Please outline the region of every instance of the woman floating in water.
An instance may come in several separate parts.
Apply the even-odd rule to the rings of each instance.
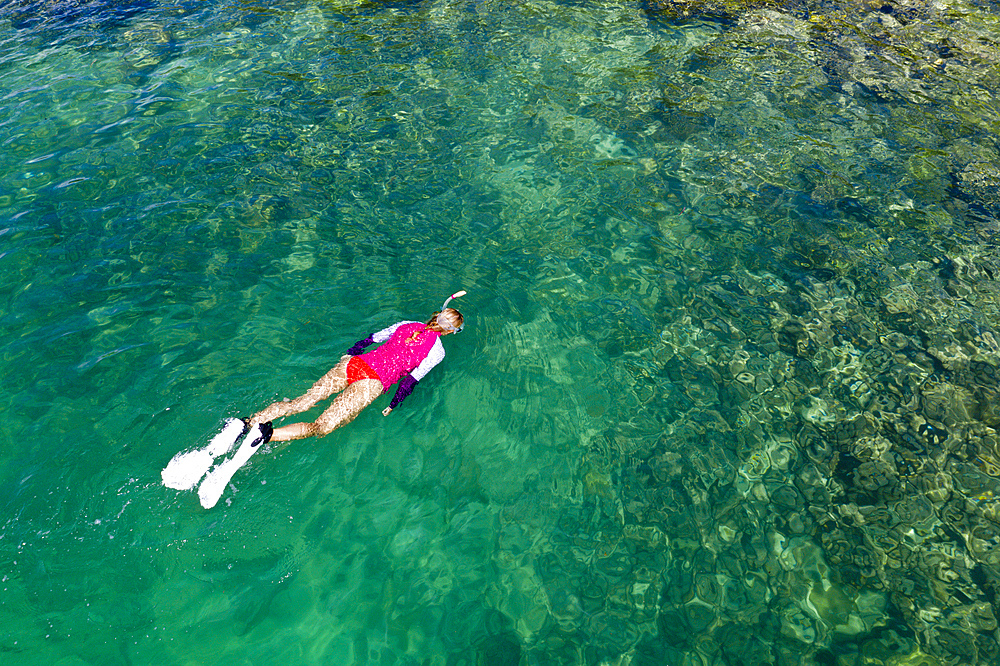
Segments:
[[[466,291],[459,291],[447,299],[439,312],[435,312],[427,322],[401,321],[370,336],[352,346],[336,365],[313,385],[306,393],[296,399],[276,402],[245,420],[231,418],[205,449],[178,454],[161,473],[166,486],[179,489],[192,488],[208,470],[214,458],[228,452],[244,432],[249,429],[237,453],[214,469],[200,485],[199,494],[202,505],[208,509],[217,502],[232,476],[262,444],[270,440],[283,441],[325,435],[355,419],[361,412],[394,384],[399,384],[389,406],[381,412],[386,416],[406,398],[421,379],[446,356],[440,338],[462,331],[464,325],[462,314],[447,305],[451,300],[465,295]],[[304,412],[319,402],[336,394],[334,401],[314,422],[298,422],[274,429],[271,423],[274,419]],[[364,351],[373,344],[380,345],[370,351]]]

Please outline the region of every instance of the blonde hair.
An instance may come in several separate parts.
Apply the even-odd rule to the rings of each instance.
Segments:
[[[463,315],[453,308],[447,308],[442,311],[435,312],[425,324],[425,328],[441,333],[447,332],[447,330],[441,327],[437,322],[439,314],[444,321],[456,330],[461,328],[464,323]]]

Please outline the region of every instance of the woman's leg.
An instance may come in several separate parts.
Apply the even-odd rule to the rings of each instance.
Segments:
[[[259,412],[251,416],[248,420],[251,427],[259,423],[270,421],[287,415],[300,413],[309,409],[321,400],[341,391],[347,386],[347,366],[352,356],[345,355],[335,366],[322,377],[303,395],[293,400],[275,402]]]
[[[362,379],[349,385],[320,416],[314,423],[295,423],[274,430],[271,441],[285,441],[314,436],[324,436],[336,429],[351,422],[365,408],[385,391],[380,379]]]

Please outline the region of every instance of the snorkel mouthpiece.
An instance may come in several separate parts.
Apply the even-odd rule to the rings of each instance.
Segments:
[[[464,328],[464,324],[460,327],[456,328],[447,322],[442,320],[441,313],[439,313],[436,320],[439,326],[454,333],[460,332]],[[446,309],[452,300],[463,296],[467,293],[464,289],[453,294],[445,300],[441,308],[442,312]]]

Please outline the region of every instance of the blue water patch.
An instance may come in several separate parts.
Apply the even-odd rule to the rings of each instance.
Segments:
[[[64,30],[84,28],[106,29],[126,22],[147,11],[154,10],[160,3],[150,0],[97,0],[80,2],[75,0],[17,0],[0,9],[0,18],[9,20],[13,29],[33,31],[43,29]]]

